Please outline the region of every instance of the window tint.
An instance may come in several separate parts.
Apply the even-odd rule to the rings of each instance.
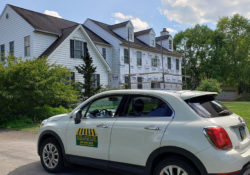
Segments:
[[[109,96],[111,97],[107,97],[99,99],[90,104],[90,106],[87,113],[86,112],[86,117],[89,118],[105,118],[114,117],[115,114],[122,99],[122,96]]]
[[[174,113],[173,112],[168,105],[161,100],[154,97],[140,96],[135,96],[137,97],[132,97],[129,103],[128,110],[126,116],[130,116],[135,117],[133,116],[142,117],[157,117],[170,116]]]
[[[214,96],[200,96],[202,97],[198,97],[191,99],[190,99],[186,101],[191,108],[199,115],[202,117],[209,118],[225,116],[231,115],[233,113],[230,111],[223,105],[219,102],[215,100],[214,101]]]

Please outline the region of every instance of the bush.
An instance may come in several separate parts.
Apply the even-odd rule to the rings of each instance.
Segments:
[[[34,112],[32,116],[33,116],[33,121],[40,121],[48,118],[55,115],[67,113],[71,112],[74,109],[67,109],[61,106],[57,107],[54,107],[54,108],[47,105],[40,107],[36,107],[34,110]]]
[[[68,77],[71,77],[70,72],[67,68],[57,65],[51,65],[48,63],[46,58],[42,58],[23,61],[21,58],[17,58],[11,55],[0,63],[0,114],[3,116],[7,116],[8,119],[14,119],[19,115],[31,117],[33,119],[43,118],[55,113],[63,111],[61,106],[66,107],[70,107],[74,103],[78,101],[78,91],[74,90],[73,83],[68,80]],[[48,113],[48,115],[43,114],[42,118],[37,116],[37,110],[42,108],[46,108]],[[6,119],[5,117],[0,117],[0,121],[4,122]],[[48,107],[50,106],[54,107],[53,109]],[[43,113],[40,111],[41,115]]]
[[[219,93],[223,90],[220,88],[220,84],[217,80],[213,79],[205,79],[207,80],[203,80],[200,85],[196,88],[196,90],[203,91],[217,92]]]

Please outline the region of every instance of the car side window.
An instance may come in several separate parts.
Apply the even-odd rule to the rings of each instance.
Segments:
[[[169,105],[159,99],[154,97],[142,96],[136,96],[131,98],[129,103],[128,110],[126,116],[137,117],[165,117],[172,116],[173,112]]]
[[[87,117],[85,118],[107,118],[114,117],[120,103],[122,99],[122,96],[109,96],[111,97],[106,97],[98,99],[91,103],[85,116]]]

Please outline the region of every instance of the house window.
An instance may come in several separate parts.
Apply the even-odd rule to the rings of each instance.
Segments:
[[[168,57],[168,69],[171,69],[171,57]]]
[[[160,84],[161,83],[157,82],[152,81],[151,84],[151,89],[160,89]]]
[[[169,49],[172,50],[172,40],[169,40]]]
[[[138,51],[136,52],[137,58],[137,66],[142,66],[142,52]]]
[[[30,36],[26,36],[25,38],[24,36],[24,56],[30,56]]]
[[[0,54],[1,60],[2,62],[4,58],[3,58],[5,55],[5,45],[3,43],[0,47]]]
[[[9,53],[13,55],[14,55],[14,41],[10,41],[12,42],[9,42]]]
[[[71,76],[66,78],[67,81],[71,81],[75,82],[75,72],[70,72]]]
[[[92,77],[93,85],[96,89],[97,88],[100,86],[100,74],[93,74]]]
[[[128,49],[124,48],[124,64],[129,64],[129,53]]]
[[[180,68],[179,63],[179,59],[176,59],[176,70],[179,70],[179,66]]]
[[[138,89],[142,89],[143,85],[142,87],[142,77],[137,77],[137,87]]]
[[[105,60],[106,58],[106,48],[102,48],[102,55]]]
[[[80,57],[85,56],[87,45],[87,43],[82,41],[76,40],[70,40],[70,52],[71,58],[82,58]]]
[[[124,80],[125,86],[124,84],[125,89],[129,89],[129,76],[125,76],[125,82]]]
[[[159,61],[158,56],[154,56],[156,57],[152,58],[151,63],[152,67],[158,67],[159,63]]]

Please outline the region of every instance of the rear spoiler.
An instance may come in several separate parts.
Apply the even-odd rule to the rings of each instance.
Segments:
[[[184,101],[189,100],[200,97],[203,98],[205,97],[203,96],[211,97],[215,98],[218,94],[217,92],[211,92],[195,91],[187,91],[182,93],[181,92],[180,96]]]

